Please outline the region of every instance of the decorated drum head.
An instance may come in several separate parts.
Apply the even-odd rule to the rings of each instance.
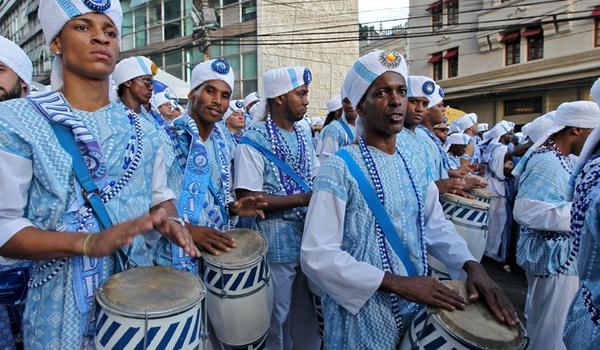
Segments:
[[[96,299],[102,307],[118,314],[129,317],[144,318],[147,313],[148,318],[155,318],[173,315],[185,311],[198,304],[204,297],[205,292],[204,287],[199,278],[188,272],[181,271],[166,267],[141,267],[124,271],[113,276],[98,290]]]
[[[217,256],[206,253],[203,256],[207,263],[216,266],[221,266],[229,268],[239,268],[248,266],[263,258],[266,253],[268,248],[266,240],[256,231],[248,229],[235,229],[224,232],[235,240],[236,247],[228,252],[222,252]]]
[[[490,191],[486,189],[480,188],[482,189],[475,189],[471,190],[471,194],[477,197],[485,198],[486,199],[490,199],[493,197],[493,193]]]
[[[494,315],[488,309],[482,300],[477,302],[468,304],[465,310],[461,310],[449,311],[435,308],[432,313],[432,317],[449,333],[459,340],[479,349],[523,349],[527,344],[525,331],[521,324],[515,327],[510,327],[497,321]],[[457,291],[463,298],[467,299],[467,293],[464,281],[444,281],[445,284],[452,289]]]
[[[440,194],[440,199],[449,202],[457,203],[462,206],[466,206],[481,210],[487,211],[489,209],[489,205],[480,201],[473,199],[469,199],[455,194],[447,193]]]

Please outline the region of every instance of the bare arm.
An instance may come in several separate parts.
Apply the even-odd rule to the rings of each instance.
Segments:
[[[262,196],[262,202],[266,203],[266,206],[262,209],[267,212],[273,211],[280,211],[287,210],[298,207],[305,207],[309,204],[312,192],[292,195],[270,195],[263,193],[251,191],[243,189],[236,189],[236,197],[241,200],[242,198],[252,196]]]

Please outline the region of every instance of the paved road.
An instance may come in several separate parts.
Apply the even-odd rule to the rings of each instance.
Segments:
[[[523,270],[517,266],[511,266],[511,272],[506,272],[503,268],[504,264],[501,264],[491,259],[484,257],[482,263],[488,273],[503,290],[515,308],[522,322],[524,322],[523,312],[525,304],[527,289],[527,282],[525,274]]]

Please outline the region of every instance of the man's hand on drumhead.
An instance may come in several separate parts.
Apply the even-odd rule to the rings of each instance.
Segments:
[[[265,219],[265,214],[263,209],[267,207],[268,203],[264,201],[264,196],[260,195],[256,195],[254,196],[249,196],[243,197],[237,200],[229,205],[230,210],[237,215],[243,217],[251,217],[258,216],[262,219]]]
[[[162,212],[161,219],[164,215],[164,220],[155,221],[154,226],[156,230],[175,244],[183,248],[186,254],[192,257],[200,257],[201,253],[200,252],[194,243],[192,237],[186,227],[180,223],[174,220],[169,220],[166,216],[166,209],[161,208],[152,212],[151,215],[157,215]]]
[[[436,278],[425,276],[411,277],[397,276],[386,272],[382,283],[380,289],[385,291],[394,293],[398,295],[403,299],[418,303],[441,308],[452,311],[456,309],[464,309],[466,306],[466,301],[455,291],[442,284]]]
[[[202,227],[190,225],[186,225],[192,237],[195,244],[198,248],[206,251],[212,255],[219,255],[221,251],[227,252],[236,246],[233,238],[217,230],[207,227]]]
[[[466,282],[467,291],[470,301],[476,301],[481,295],[489,308],[499,321],[507,324],[511,326],[515,326],[518,319],[513,307],[503,292],[496,283],[492,280],[484,269],[482,265],[474,261],[467,261],[463,267],[468,275]]]

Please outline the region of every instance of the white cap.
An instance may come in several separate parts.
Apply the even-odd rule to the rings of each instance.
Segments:
[[[428,104],[433,98],[436,89],[436,85],[434,81],[430,78],[425,76],[414,76],[410,75],[407,80],[407,97],[417,98],[422,97],[427,98]]]
[[[522,131],[525,137],[529,138],[534,143],[538,141],[542,137],[546,130],[552,126],[553,122],[551,117],[554,115],[555,111],[552,111],[534,119],[532,122],[526,124],[522,127]]]
[[[469,113],[462,116],[453,122],[458,130],[458,132],[462,133],[469,128],[473,126],[477,123],[478,119],[478,116],[474,113]]]
[[[226,111],[223,116],[223,122],[226,122],[229,117],[236,111],[243,111],[244,105],[243,100],[231,100],[229,105]]]
[[[202,62],[195,66],[192,72],[192,75],[190,87],[190,91],[193,91],[208,80],[220,80],[225,82],[230,88],[233,93],[234,89],[234,83],[235,79],[233,70],[227,61],[221,58],[217,58]]]
[[[17,45],[13,42],[2,36],[0,36],[0,47],[3,47],[0,51],[0,62],[7,66],[10,69],[27,85],[27,91],[31,92],[30,86],[32,82],[33,67],[31,61],[25,52]]]
[[[487,123],[481,123],[479,124],[478,125],[477,130],[478,134],[480,132],[484,132],[489,130],[489,124]]]
[[[265,99],[252,107],[250,112],[253,117],[258,120],[264,120],[268,113],[268,103],[267,99],[271,99],[285,94],[303,85],[309,85],[312,81],[312,73],[307,67],[284,67],[266,71],[263,75],[263,84],[265,93],[264,95]]]
[[[243,101],[244,106],[248,106],[253,103],[259,101],[260,101],[260,97],[258,93],[259,92],[252,92],[245,97]]]
[[[590,94],[595,102],[600,105],[600,78],[598,78],[594,83],[591,88]]]
[[[152,106],[155,108],[157,108],[162,105],[166,103],[171,102],[171,99],[166,95],[168,94],[164,91],[159,93],[154,94],[150,101]]]
[[[338,110],[342,108],[342,102],[341,95],[339,94],[337,94],[331,98],[327,103],[327,109],[328,113],[330,113]]]
[[[429,103],[428,108],[431,108],[442,102],[445,96],[445,92],[443,88],[437,84],[435,90],[430,99]]]
[[[122,60],[116,65],[112,76],[116,87],[132,79],[143,76],[155,76],[158,72],[158,67],[152,61],[145,57],[141,56],[134,56]]]
[[[468,145],[470,138],[466,135],[462,133],[453,133],[448,136],[444,145],[444,149],[446,152],[449,150],[450,146],[454,144],[459,145]]]
[[[501,137],[506,134],[511,132],[513,127],[511,125],[508,121],[503,120],[498,123],[490,130],[484,133],[483,136],[483,143],[494,140],[496,142],[498,142]]]

